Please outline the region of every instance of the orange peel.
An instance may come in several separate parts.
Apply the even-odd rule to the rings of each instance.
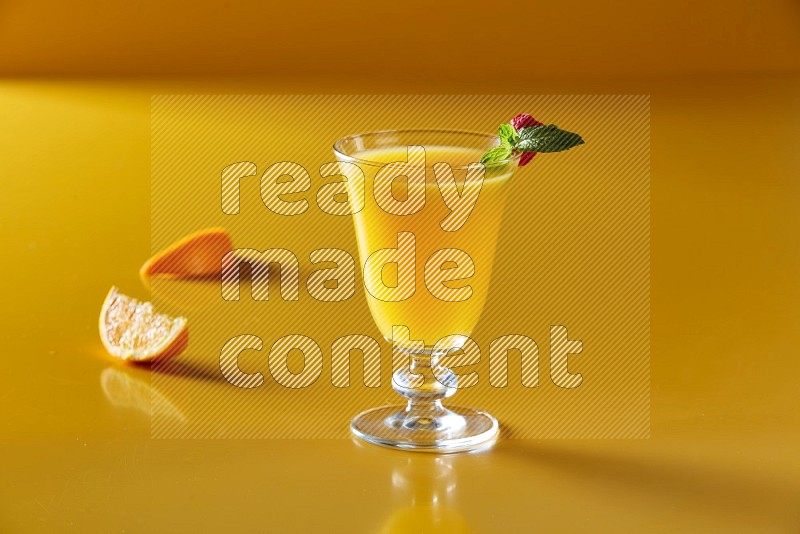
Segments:
[[[233,249],[232,240],[227,230],[223,228],[212,228],[199,231],[189,235],[174,243],[148,260],[140,269],[140,277],[146,281],[155,276],[161,276],[185,279],[211,277],[220,274],[222,257]]]

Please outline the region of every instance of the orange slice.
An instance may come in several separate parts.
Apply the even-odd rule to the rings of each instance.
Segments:
[[[99,321],[100,336],[104,346],[112,356],[128,361],[135,361],[139,362],[175,356],[184,350],[188,342],[187,320],[182,317],[173,318],[163,314],[156,313],[151,303],[139,301],[120,293],[116,287],[112,287],[103,305]]]
[[[227,230],[220,228],[213,228],[200,231],[190,235],[174,243],[147,261],[140,269],[140,275],[145,281],[153,276],[165,276],[179,278],[202,278],[220,274],[222,257],[233,248],[232,240]]]

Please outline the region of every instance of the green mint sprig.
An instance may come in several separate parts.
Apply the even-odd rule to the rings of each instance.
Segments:
[[[502,144],[489,150],[482,156],[480,162],[486,164],[507,160],[514,155],[529,152],[560,152],[574,147],[584,143],[583,139],[578,134],[562,130],[553,124],[532,126],[521,128],[518,132],[509,122],[500,126],[498,133]]]

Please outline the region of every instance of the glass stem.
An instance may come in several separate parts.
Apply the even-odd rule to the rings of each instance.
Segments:
[[[412,354],[410,365],[395,372],[393,376],[393,386],[396,392],[407,399],[407,405],[404,413],[405,419],[403,426],[409,429],[432,430],[441,430],[445,427],[453,424],[452,413],[443,406],[442,400],[454,394],[456,390],[457,379],[455,374],[445,367],[438,364],[439,356],[428,354]]]

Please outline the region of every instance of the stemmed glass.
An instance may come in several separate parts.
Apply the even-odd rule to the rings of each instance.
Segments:
[[[444,200],[445,196],[463,193],[466,174],[474,172],[482,153],[500,143],[498,136],[460,131],[407,130],[368,133],[342,138],[333,145],[337,161],[356,165],[364,172],[366,201],[353,215],[362,266],[374,251],[398,246],[398,233],[410,233],[414,235],[416,265],[414,274],[416,289],[411,297],[396,301],[377,298],[368,291],[366,295],[373,318],[384,337],[393,343],[396,354],[403,355],[408,365],[398,367],[393,376],[393,389],[407,400],[405,405],[375,408],[361,413],[351,421],[351,430],[356,436],[374,444],[404,449],[443,452],[469,450],[490,443],[498,434],[498,423],[492,415],[469,408],[444,406],[442,400],[455,394],[459,385],[459,377],[440,363],[441,358],[475,343],[469,337],[477,322],[486,300],[497,240],[509,182],[517,166],[517,156],[486,167],[478,199],[470,215],[457,230],[443,228],[442,222],[451,212]],[[408,147],[424,147],[426,160],[413,170],[425,172],[425,205],[419,211],[405,215],[389,214],[373,200],[378,172],[384,165],[400,161],[408,163]],[[459,284],[471,286],[471,296],[465,300],[450,301],[437,298],[427,289],[423,265],[437,250],[458,249],[468,254],[474,266],[473,275]],[[456,182],[438,184],[434,168],[443,164],[449,165]],[[400,266],[395,266],[395,272],[365,270],[364,277],[381,277],[398,284]],[[404,198],[401,180],[390,188],[396,200]],[[398,332],[405,334],[405,343],[398,341]],[[458,191],[446,191],[447,187],[457,187]]]

